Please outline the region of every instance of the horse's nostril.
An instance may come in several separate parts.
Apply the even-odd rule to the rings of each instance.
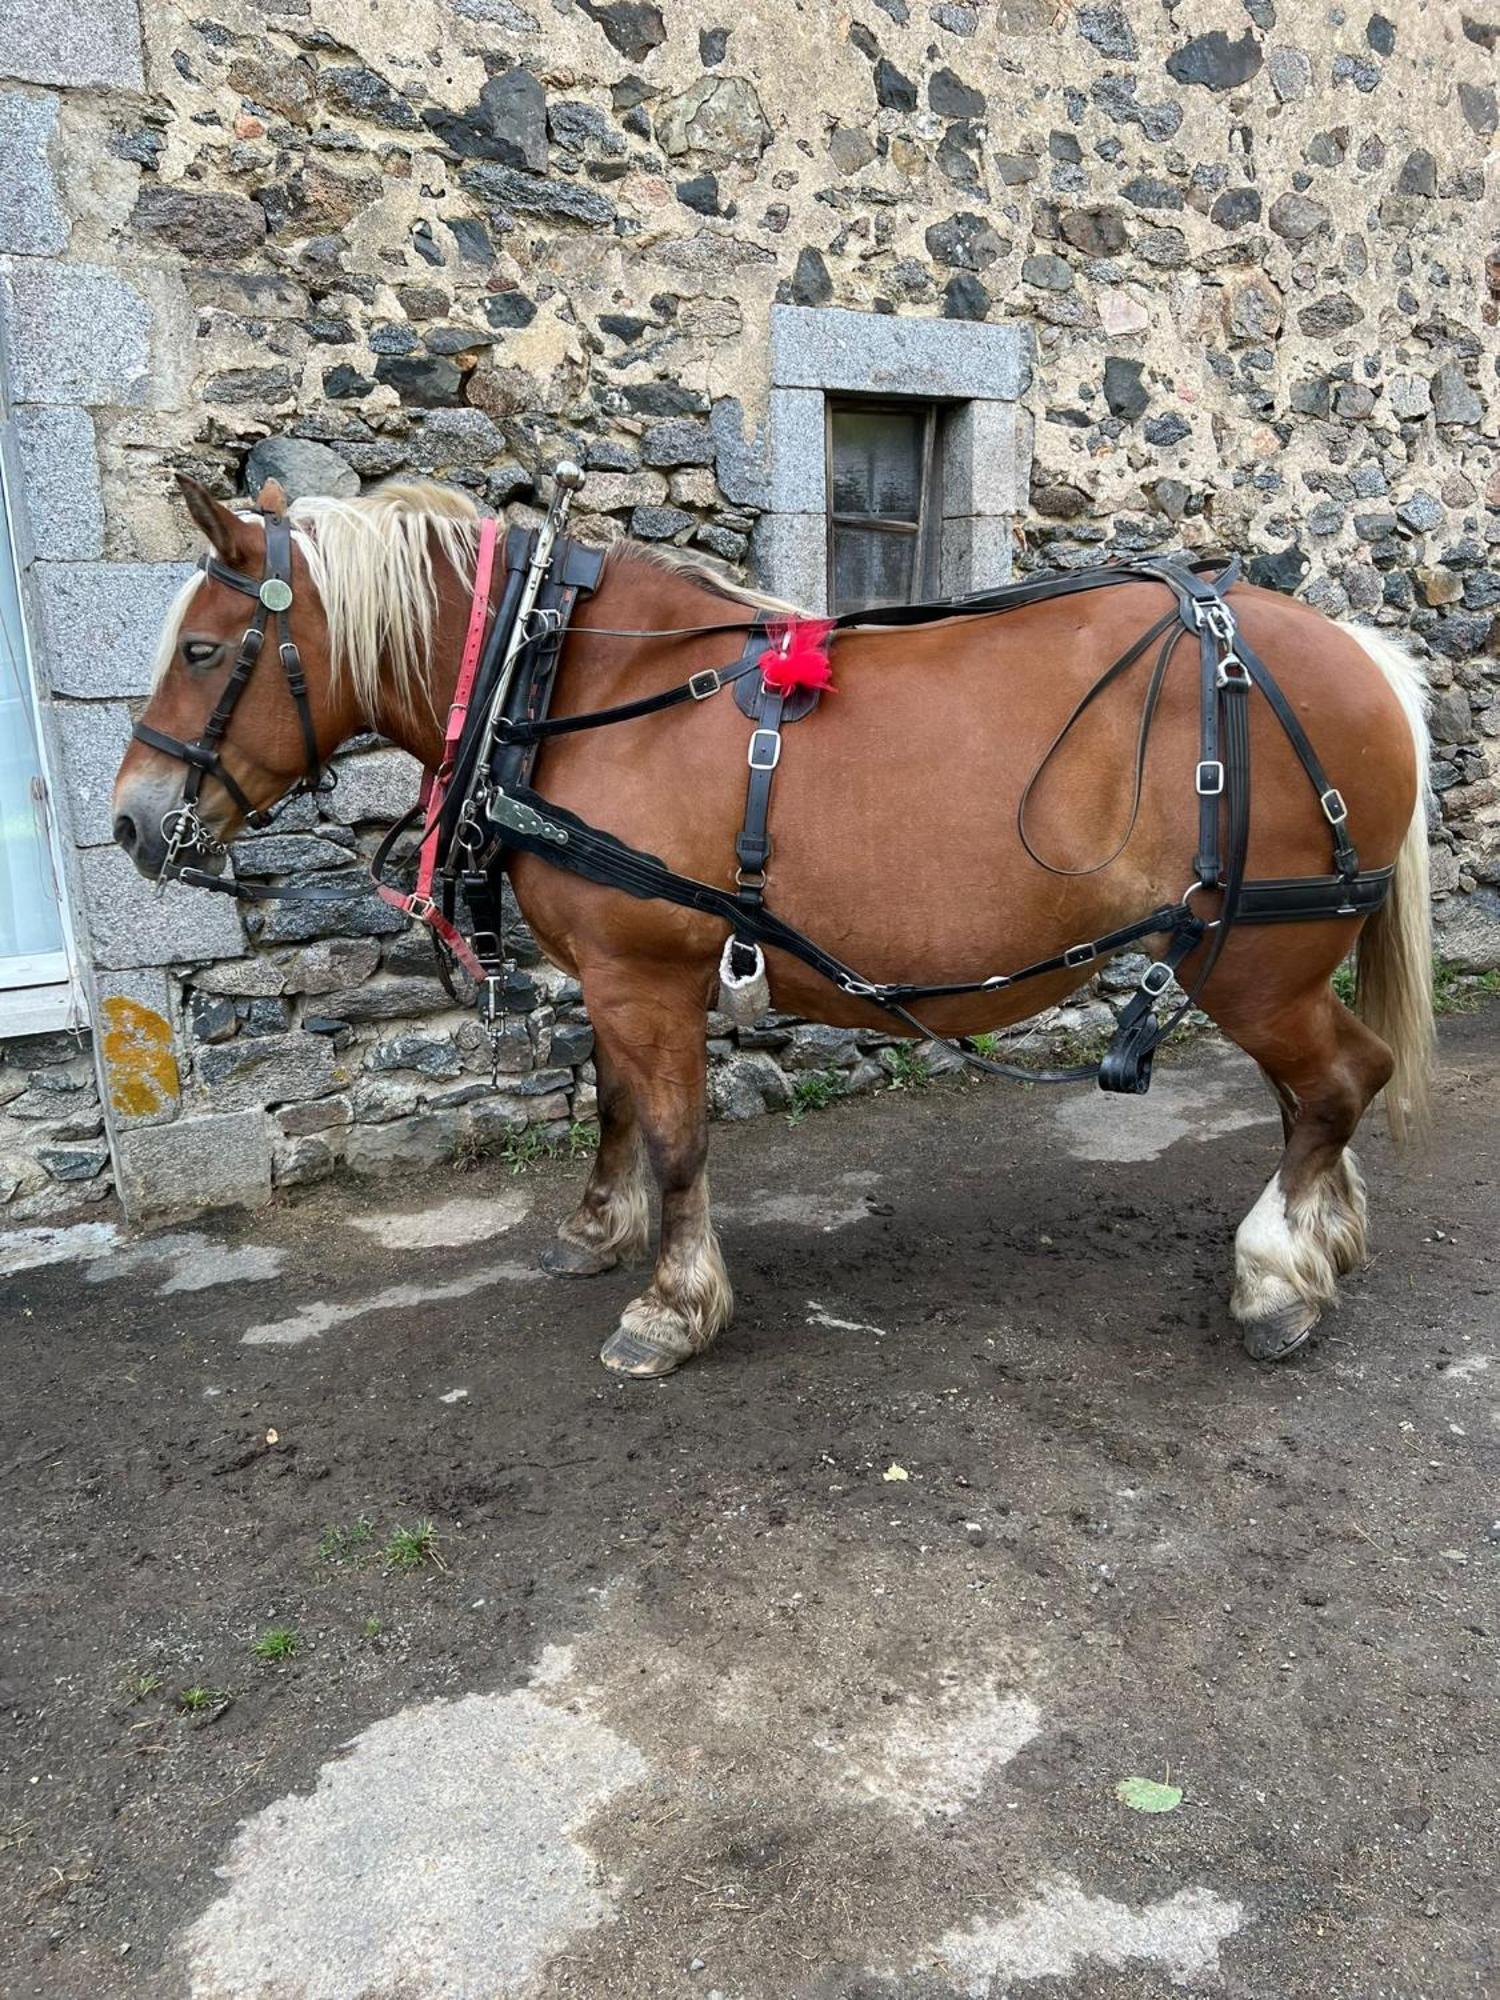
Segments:
[[[134,855],[139,839],[138,828],[132,816],[126,813],[121,813],[115,816],[113,824],[113,835],[116,842],[128,855]]]

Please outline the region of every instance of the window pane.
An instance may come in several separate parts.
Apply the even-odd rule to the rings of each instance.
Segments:
[[[832,449],[832,504],[834,512],[868,515],[913,522],[918,521],[925,417],[924,411],[835,409],[831,417]]]
[[[905,602],[920,594],[915,587],[915,563],[918,541],[917,535],[858,529],[835,523],[833,530],[832,569],[832,609],[836,614]]]
[[[39,763],[34,741],[16,572],[7,526],[3,494],[0,490],[0,961],[54,952],[62,946],[61,925],[38,787]],[[6,984],[0,962],[0,986]]]

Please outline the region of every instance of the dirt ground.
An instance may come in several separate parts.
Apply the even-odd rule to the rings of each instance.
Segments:
[[[0,1237],[4,1386],[0,1989],[8,1996],[225,2000],[656,2000],[932,2000],[1038,1992],[1058,2000],[1191,1993],[1283,2000],[1500,1994],[1496,1885],[1500,1381],[1500,1009],[1446,1022],[1436,1144],[1403,1163],[1373,1129],[1363,1142],[1378,1257],[1301,1360],[1266,1369],[1244,1359],[1226,1314],[1232,1230],[1273,1167],[1280,1134],[1251,1066],[1209,1043],[1173,1056],[1146,1101],[949,1084],[716,1132],[714,1181],[739,1316],[710,1357],[661,1385],[613,1380],[594,1358],[633,1277],[566,1285],[535,1274],[534,1260],[579,1184],[578,1164],[319,1190],[258,1217],[222,1217],[142,1240],[97,1213],[71,1232]],[[1129,1777],[1180,1787],[1176,1809],[1146,1815],[1115,1795]]]

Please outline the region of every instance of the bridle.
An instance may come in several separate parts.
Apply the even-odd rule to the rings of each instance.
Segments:
[[[260,509],[265,531],[265,567],[257,580],[205,553],[198,566],[206,576],[254,600],[255,610],[239,641],[234,664],[217,703],[196,742],[185,742],[138,720],[132,737],[188,766],[181,803],[162,817],[161,831],[168,844],[159,879],[165,883],[183,858],[224,854],[228,845],[214,836],[200,817],[199,802],[204,778],[213,777],[241,810],[249,827],[259,829],[271,824],[279,807],[300,794],[331,789],[334,771],[323,772],[300,653],[282,620],[294,601],[291,580],[292,528],[284,516]],[[221,749],[229,722],[260,657],[269,629],[295,707],[304,747],[305,765],[302,777],[275,807],[257,809],[222,760]]]

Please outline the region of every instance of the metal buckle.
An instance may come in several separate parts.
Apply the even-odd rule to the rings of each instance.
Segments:
[[[757,727],[749,740],[747,758],[749,769],[757,771],[773,771],[779,763],[782,739],[779,731],[773,728]],[[771,744],[769,754],[758,752],[757,747],[763,738]]]
[[[1199,762],[1196,769],[1195,787],[1199,796],[1217,796],[1223,793],[1225,785],[1224,764],[1218,760],[1205,760]]]
[[[1231,647],[1218,664],[1215,679],[1215,688],[1222,689],[1232,686],[1249,687],[1250,683],[1249,671]]]
[[[983,984],[984,990],[999,990],[1010,985],[1012,981],[1012,975],[993,975],[984,980]]]
[[[874,997],[880,989],[874,984],[852,976],[844,979],[839,982],[844,992],[851,997]]]
[[[1331,787],[1320,795],[1320,805],[1330,824],[1334,826],[1342,826],[1348,820],[1348,809],[1340,791]]]
[[[1139,991],[1153,999],[1159,998],[1166,991],[1173,981],[1174,975],[1172,968],[1163,961],[1152,962],[1142,975],[1139,984]]]
[[[410,918],[417,921],[425,921],[435,910],[434,899],[429,895],[419,895],[414,892],[407,902],[407,912]]]
[[[764,868],[748,870],[736,867],[734,878],[736,887],[749,889],[756,892],[764,891],[768,876]]]
[[[1063,954],[1063,964],[1070,968],[1088,964],[1097,958],[1099,953],[1097,944],[1091,942],[1068,947]]]
[[[1232,648],[1236,628],[1233,614],[1222,599],[1216,597],[1204,600],[1193,598],[1195,621],[1200,628],[1206,626],[1227,646]]]
[[[690,676],[687,684],[693,700],[703,700],[716,693],[723,684],[720,673],[716,668],[700,671]]]

